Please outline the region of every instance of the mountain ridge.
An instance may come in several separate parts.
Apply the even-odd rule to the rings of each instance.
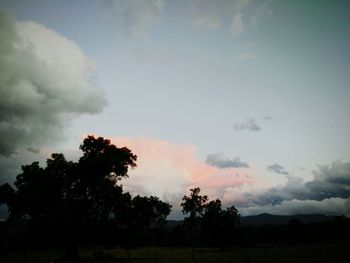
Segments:
[[[334,220],[337,216],[332,215],[318,214],[308,214],[286,215],[275,215],[267,213],[263,213],[261,214],[241,217],[241,224],[244,225],[283,225],[287,224],[292,220],[298,220],[302,222],[303,223],[319,223]]]
[[[244,226],[253,225],[251,226],[272,225],[284,225],[288,224],[291,220],[295,219],[300,221],[305,224],[312,223],[320,223],[334,220],[340,216],[320,214],[307,214],[285,215],[277,215],[266,213],[261,213],[263,214],[245,216],[241,216],[241,225]],[[183,220],[168,220],[167,223],[168,226],[174,226],[182,224]]]

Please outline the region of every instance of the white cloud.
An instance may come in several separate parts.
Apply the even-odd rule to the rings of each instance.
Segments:
[[[134,194],[154,194],[162,198],[177,198],[176,202],[181,202],[181,198],[191,187],[199,187],[207,194],[214,198],[221,198],[223,191],[226,187],[240,187],[246,185],[253,185],[256,180],[252,177],[247,177],[246,174],[252,174],[251,168],[245,168],[244,171],[235,167],[227,167],[227,169],[222,169],[211,166],[200,160],[196,156],[196,147],[193,145],[183,145],[146,137],[140,138],[112,137],[111,140],[116,146],[126,146],[132,150],[138,157],[137,163],[138,167],[134,170],[130,171],[130,177],[122,182],[126,189]]]
[[[8,15],[0,12],[0,34],[5,37],[6,41],[0,41],[0,129],[1,137],[0,148],[0,163],[9,163],[5,159],[18,152],[23,152],[27,149],[37,153],[39,148],[49,142],[53,142],[61,138],[65,128],[71,119],[81,114],[93,114],[101,112],[106,103],[104,94],[91,79],[94,74],[94,64],[85,55],[75,43],[43,25],[31,21],[21,22],[17,21]],[[1,164],[3,173],[5,168]]]

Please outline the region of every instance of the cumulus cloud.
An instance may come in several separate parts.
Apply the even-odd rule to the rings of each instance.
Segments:
[[[209,154],[206,159],[206,163],[212,166],[214,166],[222,169],[227,168],[235,167],[236,168],[249,168],[249,165],[245,162],[241,161],[239,157],[231,158],[224,156],[224,154],[220,153],[212,153],[214,154]]]
[[[279,164],[275,163],[276,164],[269,165],[267,166],[267,170],[275,173],[287,175],[289,174],[285,169],[284,167]]]
[[[118,137],[111,137],[112,142],[119,146],[126,146],[138,155],[137,168],[130,172],[130,177],[122,182],[125,188],[129,191],[135,194],[154,194],[175,204],[179,204],[183,195],[187,193],[189,188],[196,187],[200,187],[204,193],[214,198],[221,198],[225,188],[230,187],[234,188],[246,185],[253,185],[255,181],[253,176],[245,177],[246,173],[251,175],[252,171],[248,168],[243,171],[234,167],[223,169],[211,166],[196,157],[196,149],[194,145],[182,145],[147,137],[136,138]]]
[[[325,198],[335,197],[346,198],[350,197],[350,162],[338,161],[329,166],[325,165],[319,165],[317,170],[313,171],[314,179],[311,181],[306,183],[305,186],[311,193],[312,198],[316,200],[322,200]]]
[[[295,200],[304,201],[315,201],[320,202],[327,199],[337,198],[344,199],[350,199],[350,162],[337,161],[327,166],[319,166],[317,170],[313,171],[314,178],[310,181],[306,182],[301,178],[289,175],[287,177],[287,181],[285,185],[273,187],[253,193],[245,193],[243,197],[239,201],[239,205],[242,207],[248,207],[272,205],[273,206],[282,204],[283,202]]]
[[[0,145],[0,162],[3,170],[5,164],[9,164],[9,160],[4,160],[17,153],[27,151],[38,154],[40,147],[46,143],[62,138],[65,127],[71,119],[81,114],[92,114],[99,113],[103,108],[106,102],[103,92],[97,88],[92,79],[94,72],[94,65],[84,54],[75,43],[62,36],[56,32],[40,24],[30,21],[20,22],[8,15],[0,12],[0,33],[1,37],[0,46],[0,129],[1,136]]]
[[[269,1],[240,0],[227,1],[223,0],[216,1],[204,0],[196,0],[194,1],[188,1],[190,9],[192,13],[192,24],[197,27],[200,26],[210,29],[215,29],[222,28],[234,36],[242,33],[249,29],[256,27],[260,22],[262,17],[269,15],[271,15],[271,10],[269,7]]]
[[[233,128],[237,131],[242,131],[246,130],[251,131],[256,131],[254,132],[260,131],[262,130],[261,126],[258,125],[257,121],[253,118],[249,118],[244,122],[236,122],[233,126]]]
[[[118,32],[121,32],[131,36],[142,36],[148,28],[157,24],[160,20],[163,10],[165,4],[163,0],[151,0],[153,1],[145,0],[101,0],[105,8],[105,11],[109,14],[112,21],[115,25]]]

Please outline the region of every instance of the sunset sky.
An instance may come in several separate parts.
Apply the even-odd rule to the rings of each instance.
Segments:
[[[1,0],[0,5],[0,183],[14,180],[22,165],[38,160],[44,165],[51,152],[63,152],[68,159],[76,160],[80,157],[79,145],[87,134],[109,138],[118,146],[128,146],[138,157],[138,167],[130,172],[130,177],[122,181],[124,188],[134,194],[156,195],[174,205],[170,218],[181,218],[179,204],[183,195],[191,188],[198,187],[212,199],[220,198],[226,206],[235,205],[243,216],[267,212],[275,214],[317,213],[350,215],[350,1],[329,0],[310,1],[298,0],[98,0],[82,1],[30,0]]]

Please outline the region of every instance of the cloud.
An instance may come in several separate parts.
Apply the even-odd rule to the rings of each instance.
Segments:
[[[275,163],[276,164],[269,165],[267,166],[267,170],[275,173],[287,175],[289,174],[284,168],[284,167],[279,164]]]
[[[350,162],[344,162],[338,161],[329,166],[323,165],[325,166],[319,165],[317,170],[313,171],[314,178],[312,181],[305,183],[305,187],[310,191],[313,199],[318,200],[322,200],[325,198],[335,197],[346,198],[350,197]]]
[[[334,198],[328,198],[320,201],[314,200],[298,200],[294,199],[290,201],[284,201],[279,204],[275,205],[268,204],[263,206],[253,206],[242,208],[239,210],[242,215],[254,215],[264,213],[283,215],[311,214],[339,215],[344,215],[348,217],[350,216],[350,199]]]
[[[256,191],[255,193],[247,193],[243,194],[239,201],[239,206],[244,207],[264,206],[269,205],[275,206],[287,201],[297,200],[302,201],[321,201],[334,198],[346,199],[350,199],[350,162],[337,161],[327,166],[319,166],[317,170],[313,171],[314,178],[310,181],[306,182],[301,178],[289,175],[287,177],[287,181],[285,185],[272,187],[265,190]]]
[[[111,137],[111,141],[118,146],[126,146],[132,150],[138,156],[137,165],[138,167],[130,172],[130,177],[122,182],[122,183],[127,190],[135,194],[154,194],[166,199],[170,199],[174,204],[180,203],[183,195],[187,193],[188,189],[192,187],[199,187],[207,194],[213,197],[221,197],[225,188],[230,187],[234,188],[254,184],[256,180],[251,176],[246,178],[245,174],[252,174],[251,170],[247,168],[242,173],[241,169],[233,168],[222,169],[211,166],[200,160],[196,156],[196,149],[194,145],[183,145],[147,137],[136,138],[120,137]]]
[[[39,154],[40,150],[36,148],[31,147],[27,147],[26,150],[30,152],[35,154]]]
[[[232,22],[228,29],[230,33],[234,34],[235,35],[240,34],[244,32],[246,27],[245,23],[243,21],[243,15],[241,11],[239,10],[234,14],[232,18]]]
[[[145,0],[100,0],[105,8],[104,9],[109,15],[112,21],[115,25],[118,32],[121,32],[127,35],[132,36],[141,36],[145,34],[146,30],[155,25],[159,22],[162,15],[165,2],[162,0],[151,0],[153,1]]]
[[[229,168],[233,167],[238,168],[249,168],[249,165],[246,163],[241,161],[239,157],[236,157],[232,159],[228,158],[230,157],[226,157],[221,153],[212,153],[214,154],[209,154],[206,159],[206,163],[209,165],[223,169],[225,168]]]
[[[262,118],[264,119],[262,120],[267,121],[273,121],[273,118],[270,116],[266,116]]]
[[[188,1],[190,10],[192,14],[192,25],[197,27],[201,26],[210,29],[216,29],[221,28],[225,30],[229,33],[234,36],[241,34],[249,29],[256,27],[264,16],[271,15],[271,10],[269,7],[269,1],[238,0],[227,1],[223,0],[216,1],[206,0],[198,0],[194,1]]]
[[[252,118],[248,118],[245,122],[236,122],[233,126],[233,128],[237,131],[242,131],[246,130],[250,131],[254,131],[256,132],[262,130],[261,126],[258,125],[256,120]]]
[[[215,16],[209,16],[207,17],[199,15],[195,17],[194,16],[192,23],[194,26],[198,27],[203,26],[208,28],[209,29],[218,29],[220,26],[221,28],[221,22],[219,18]]]
[[[0,154],[1,174],[5,173],[5,163],[10,167],[11,158],[17,153],[28,151],[37,153],[39,148],[49,142],[62,139],[65,126],[74,118],[82,114],[93,114],[101,112],[106,103],[104,93],[98,89],[92,79],[94,72],[94,65],[84,54],[75,43],[40,24],[30,21],[20,22],[8,15],[0,12],[0,35],[4,36],[0,43],[0,131],[1,135],[0,146]]]

